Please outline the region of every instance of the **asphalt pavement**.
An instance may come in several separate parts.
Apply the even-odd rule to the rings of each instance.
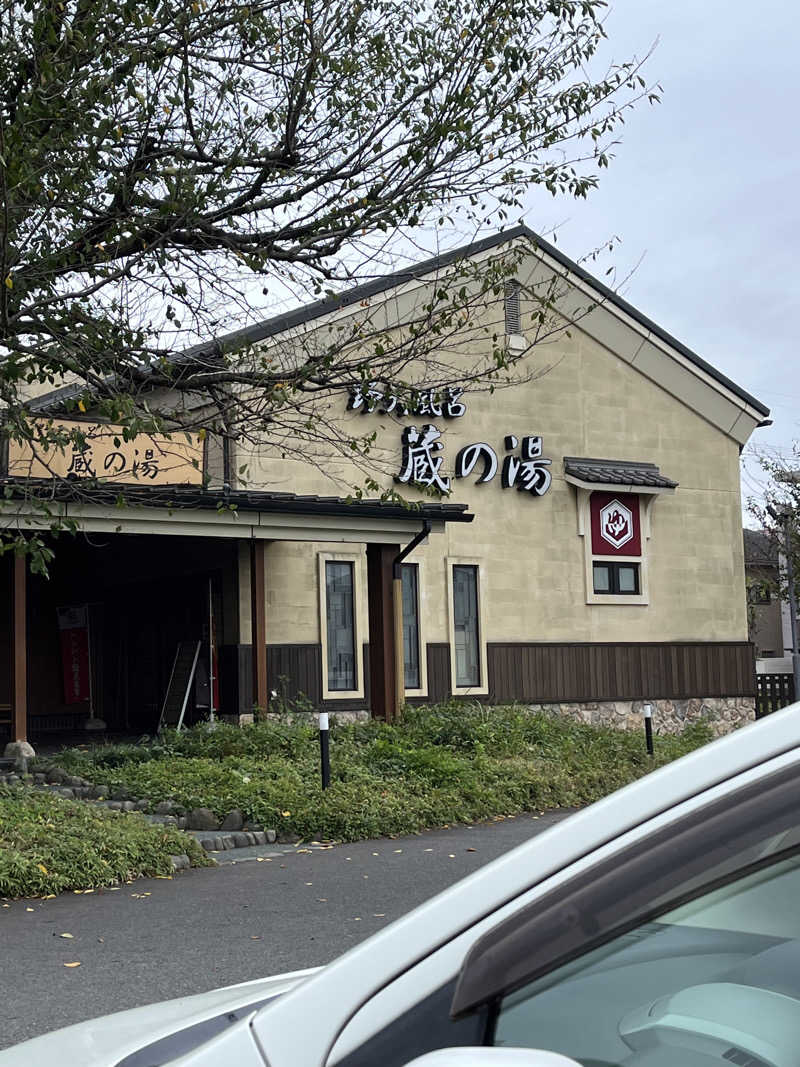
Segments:
[[[0,1047],[95,1016],[260,977],[326,963],[430,897],[564,817],[557,812],[439,830],[403,838],[374,840],[322,849],[264,850],[245,859],[234,852],[220,855],[221,866],[176,874],[173,878],[141,879],[113,890],[63,894],[51,900],[17,901],[0,907],[0,944],[2,948],[2,1016]]]

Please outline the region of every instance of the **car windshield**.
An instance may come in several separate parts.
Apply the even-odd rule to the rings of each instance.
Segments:
[[[722,1061],[748,1067],[796,1064],[800,1030],[800,857],[796,853],[650,921],[503,999],[495,1030],[495,1045],[535,1047],[560,1052],[588,1067],[672,1067],[709,1067]]]

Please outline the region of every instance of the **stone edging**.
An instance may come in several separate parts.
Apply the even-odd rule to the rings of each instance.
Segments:
[[[265,829],[257,824],[244,822],[241,812],[234,810],[221,821],[207,808],[198,808],[188,812],[174,801],[159,802],[150,813],[151,801],[132,798],[128,790],[119,788],[112,791],[108,785],[92,783],[76,775],[70,775],[57,766],[46,767],[28,774],[26,760],[17,760],[16,769],[0,769],[0,784],[38,789],[64,798],[92,802],[97,806],[126,813],[137,813],[152,824],[170,826],[191,834],[206,852],[215,852],[278,843],[295,844],[299,839],[294,835],[279,836],[274,829]],[[187,854],[171,857],[174,870],[188,869],[191,864]]]

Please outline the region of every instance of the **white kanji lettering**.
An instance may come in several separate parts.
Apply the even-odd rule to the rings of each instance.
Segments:
[[[527,436],[522,439],[521,456],[505,456],[501,480],[503,488],[515,487],[520,491],[527,491],[536,496],[540,496],[547,492],[552,482],[552,476],[549,468],[552,460],[542,458],[542,438],[538,436]],[[515,435],[508,435],[505,439],[506,450],[516,449],[518,443]]]
[[[498,461],[496,453],[492,447],[483,441],[464,446],[458,453],[456,457],[454,474],[456,478],[464,478],[469,476],[481,458],[484,464],[483,470],[475,484],[480,484],[491,480],[497,472],[498,466]]]
[[[415,484],[427,487],[433,487],[444,493],[450,493],[450,478],[442,476],[440,472],[444,457],[439,454],[443,447],[440,440],[442,434],[434,425],[426,424],[419,430],[414,426],[406,427],[402,434],[403,447],[401,472],[395,476],[395,481],[404,484]]]

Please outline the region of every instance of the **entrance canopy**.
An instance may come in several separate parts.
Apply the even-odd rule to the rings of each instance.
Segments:
[[[431,502],[411,505],[284,493],[211,490],[186,486],[115,486],[81,483],[1,479],[5,499],[0,506],[0,529],[40,530],[46,537],[57,522],[77,523],[82,539],[60,538],[50,582],[28,574],[24,556],[7,561],[0,578],[9,614],[0,621],[0,669],[7,683],[0,693],[0,711],[6,709],[12,740],[27,739],[29,708],[41,725],[49,713],[57,726],[67,709],[61,706],[61,676],[66,654],[59,645],[55,619],[77,604],[86,629],[85,670],[89,714],[102,702],[112,728],[152,732],[157,721],[158,702],[177,644],[190,639],[207,650],[207,703],[213,710],[212,683],[216,677],[224,690],[237,686],[240,694],[227,700],[238,708],[268,707],[264,546],[269,541],[340,542],[367,545],[373,714],[392,719],[396,710],[393,566],[403,548],[424,531],[474,519],[463,504]],[[252,639],[246,667],[235,621],[249,614]],[[248,559],[243,584],[238,577],[243,552]]]
[[[463,504],[427,502],[404,505],[393,502],[299,495],[278,492],[208,489],[180,486],[163,487],[91,485],[84,481],[77,483],[2,479],[0,489],[10,488],[11,496],[4,507],[0,507],[0,528],[50,528],[57,519],[75,520],[84,532],[130,533],[262,540],[323,541],[393,544],[409,538],[409,527],[428,519],[434,528],[448,522],[471,522],[474,517]],[[47,515],[41,510],[44,503],[48,505]]]

